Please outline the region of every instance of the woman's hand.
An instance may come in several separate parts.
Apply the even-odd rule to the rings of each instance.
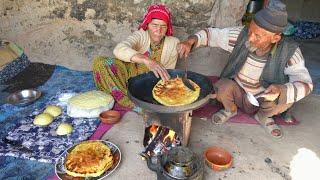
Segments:
[[[164,66],[160,63],[142,54],[135,54],[131,59],[131,61],[136,63],[143,64],[151,71],[154,73],[157,78],[161,77],[161,79],[165,80],[169,80],[170,78],[170,76]]]
[[[169,80],[170,78],[170,76],[164,66],[160,63],[156,61],[149,58],[150,59],[145,59],[144,62],[145,66],[149,68],[154,73],[157,78],[161,77],[161,79],[165,80]]]
[[[177,44],[177,48],[178,52],[180,58],[187,57],[190,52],[191,51],[193,46],[197,41],[197,36],[193,35],[192,35],[188,37],[188,39]]]

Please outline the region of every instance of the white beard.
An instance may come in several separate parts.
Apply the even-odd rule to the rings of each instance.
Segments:
[[[257,49],[257,48],[252,46],[249,41],[246,41],[245,44],[246,48],[251,52],[255,52]]]

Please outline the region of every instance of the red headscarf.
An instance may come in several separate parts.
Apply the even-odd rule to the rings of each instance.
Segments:
[[[168,29],[166,34],[167,36],[171,36],[172,35],[172,31],[171,14],[170,12],[165,6],[161,5],[152,5],[148,10],[148,11],[145,15],[143,21],[141,25],[138,29],[143,28],[141,29],[146,30],[147,28],[147,24],[149,24],[151,22],[153,18],[162,20],[167,23]]]

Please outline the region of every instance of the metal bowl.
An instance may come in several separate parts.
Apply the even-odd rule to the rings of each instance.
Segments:
[[[21,106],[25,106],[29,105],[33,103],[41,96],[42,92],[39,90],[31,89],[27,89],[25,90],[21,90],[13,93],[8,96],[7,97],[7,102],[14,105]]]

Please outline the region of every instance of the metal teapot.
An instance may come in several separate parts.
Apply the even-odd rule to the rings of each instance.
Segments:
[[[204,162],[203,158],[200,158],[188,148],[183,146],[179,146],[173,148],[167,152],[157,156],[157,163],[152,163],[150,157],[145,153],[141,153],[139,154],[147,159],[147,164],[148,168],[157,173],[157,180],[165,180],[169,179],[178,180],[199,180],[203,179],[203,171],[204,167],[203,166]]]

